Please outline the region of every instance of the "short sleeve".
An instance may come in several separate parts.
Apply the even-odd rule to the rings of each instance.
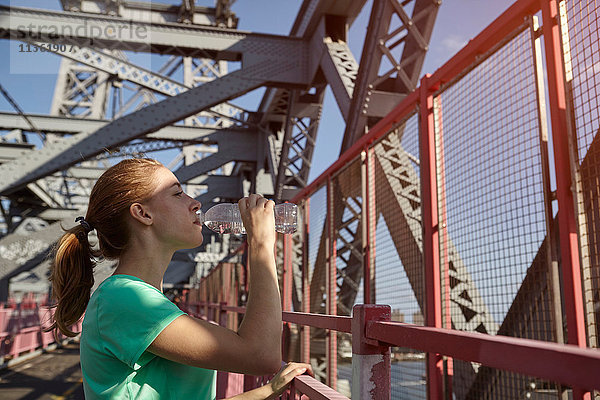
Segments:
[[[141,356],[162,330],[178,317],[186,314],[169,300],[157,289],[140,280],[128,279],[120,279],[111,285],[105,286],[100,294],[102,297],[98,304],[97,323],[99,334],[107,351],[133,369],[136,369],[149,361],[152,357],[148,353],[145,357]]]

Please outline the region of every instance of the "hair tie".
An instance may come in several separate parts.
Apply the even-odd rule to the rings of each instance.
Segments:
[[[75,219],[75,222],[79,222],[86,232],[86,234],[93,230],[94,228],[81,216],[80,216]]]

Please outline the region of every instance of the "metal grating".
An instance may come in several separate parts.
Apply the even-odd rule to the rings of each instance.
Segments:
[[[578,1],[570,0],[561,3],[561,16],[567,85],[571,91],[573,108],[572,116],[577,144],[577,160],[579,164],[579,206],[580,240],[585,308],[587,320],[589,344],[593,347],[599,347],[600,325],[600,0],[588,0]]]
[[[422,234],[419,165],[419,129],[418,114],[413,114],[374,145],[374,196],[376,205],[375,258],[375,292],[377,304],[389,304],[392,309],[392,320],[420,325],[424,324],[424,305],[425,293],[422,251]],[[425,354],[410,349],[392,348],[391,385],[391,398],[396,399],[426,399],[426,379]]]
[[[443,311],[448,326],[448,316],[454,329],[554,341],[554,335],[546,246],[546,228],[540,142],[540,130],[532,35],[525,25],[523,30],[456,82],[441,92],[434,100],[436,133],[440,235],[440,257],[442,269]],[[525,377],[458,361],[455,365],[454,391],[458,398],[520,398],[530,381]]]
[[[308,236],[308,264],[309,282],[311,282],[311,303],[310,301],[311,312],[324,313],[324,306],[321,308],[321,303],[317,304],[313,301],[312,296],[313,292],[312,287],[312,283],[318,280],[325,281],[325,278],[320,279],[314,275],[315,270],[320,270],[320,274],[325,274],[325,263],[326,261],[325,246],[320,242],[325,239],[321,236],[325,233],[325,224],[327,213],[327,192],[325,186],[316,191],[310,198],[310,208],[309,223],[310,228]],[[318,263],[321,268],[316,268]],[[320,250],[323,254],[319,254]]]
[[[326,292],[325,287],[327,268],[326,269],[327,258],[325,242],[326,243],[327,232],[325,223],[327,216],[327,187],[320,187],[310,198],[309,230],[308,237],[308,281],[310,284],[310,312],[323,314],[326,313],[325,301],[326,301]],[[315,377],[325,383],[327,373],[326,366],[326,345],[325,340],[326,334],[325,330],[316,328],[310,328],[310,356],[311,364],[315,373]]]
[[[362,222],[362,211],[363,201],[362,197],[361,168],[360,160],[355,159],[335,176],[332,181],[334,193],[334,218],[335,223],[337,283],[338,297],[338,315],[351,315],[352,306],[356,303],[363,303],[363,299],[357,296],[363,280]]]
[[[347,164],[332,180],[334,198],[333,207],[335,230],[336,249],[337,289],[337,314],[348,316],[352,315],[352,308],[355,303],[363,303],[363,298],[358,297],[362,292],[363,278],[362,219],[362,209],[363,203],[360,159],[355,159]],[[349,396],[352,380],[351,372],[352,342],[352,335],[345,333],[337,333],[337,390],[344,394]]]

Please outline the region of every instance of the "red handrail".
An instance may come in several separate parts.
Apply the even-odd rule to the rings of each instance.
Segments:
[[[295,393],[296,391],[309,396],[311,400],[349,400],[348,398],[312,377],[308,375],[300,375],[295,378],[290,389],[290,398],[295,398]]]
[[[491,367],[538,377],[590,390],[600,390],[600,350],[592,349],[584,349],[576,346],[526,339],[420,326],[393,322],[384,322],[368,321],[366,328],[366,334],[369,338],[397,346],[407,347],[430,353],[438,353],[467,361],[476,362]]]
[[[558,382],[588,390],[600,390],[600,381],[598,377],[600,369],[600,350],[542,341],[421,326],[396,322],[368,321],[365,328],[366,337],[383,345],[405,347],[424,352],[440,354],[471,362],[476,362],[486,366]],[[352,333],[351,324],[352,318],[348,317],[286,311],[282,313],[282,321],[308,326],[342,332]],[[303,376],[296,379],[295,386],[297,390],[313,398],[346,399],[327,386]],[[245,307],[222,306],[220,310],[245,314]],[[333,393],[326,394],[326,389]],[[210,305],[216,307],[218,303]]]
[[[283,321],[319,328],[329,329],[337,331],[351,333],[351,325],[352,319],[351,317],[337,316],[317,314],[297,312],[283,312]]]

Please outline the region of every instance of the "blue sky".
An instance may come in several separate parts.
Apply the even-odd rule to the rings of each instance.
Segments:
[[[442,3],[435,26],[428,54],[426,58],[423,73],[432,73],[514,2],[505,0],[447,0]],[[0,81],[26,113],[49,114],[60,58],[52,54],[27,54],[27,59],[14,60],[17,42],[0,40]],[[272,0],[237,0],[233,6],[233,10],[240,18],[239,29],[265,33],[288,34],[302,2],[301,0],[276,1]],[[326,94],[322,119],[320,125],[310,178],[314,179],[334,161],[331,148],[339,149],[344,130],[343,120],[330,90]],[[360,57],[372,2],[371,0],[366,5],[350,30],[349,44],[358,62]],[[61,9],[59,1],[37,0],[22,1],[18,0],[0,0],[0,4],[25,7],[52,9]],[[247,95],[240,103],[251,110],[256,109],[260,97],[259,93]],[[2,97],[0,101],[0,111],[14,111],[9,103]],[[212,6],[212,1],[198,1],[197,5]],[[36,73],[22,73],[32,67]],[[172,0],[166,2],[175,4],[180,2]]]

